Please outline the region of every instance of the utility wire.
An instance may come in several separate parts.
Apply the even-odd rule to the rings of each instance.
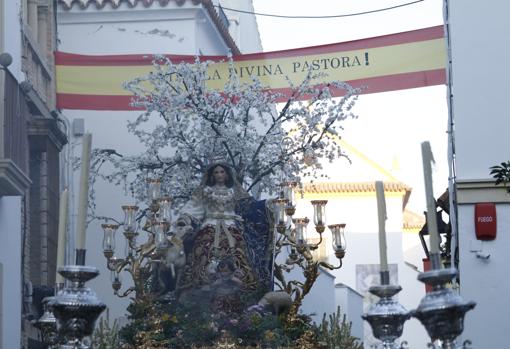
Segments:
[[[390,10],[402,7],[411,5],[425,1],[426,0],[418,0],[410,2],[401,4],[389,7],[367,11],[354,13],[334,15],[314,16],[298,16],[282,15],[272,14],[253,12],[241,10],[225,7],[218,5],[213,5],[221,9],[236,12],[256,15],[261,16],[281,18],[290,19],[323,19],[336,18],[356,16],[374,13]]]

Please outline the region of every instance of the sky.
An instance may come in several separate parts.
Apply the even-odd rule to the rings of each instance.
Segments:
[[[354,110],[358,118],[344,124],[343,139],[377,163],[390,171],[400,180],[413,188],[411,197],[407,208],[417,213],[425,212],[426,202],[424,192],[421,153],[421,142],[430,141],[436,162],[433,175],[434,185],[434,193],[436,197],[446,190],[448,181],[447,150],[447,102],[445,85],[391,92],[361,95]],[[386,11],[355,16],[329,19],[291,19],[257,16],[258,26],[264,51],[272,51],[334,43],[366,38],[424,28],[443,24],[442,0],[426,0],[413,4]],[[413,2],[412,0],[312,0],[253,0],[255,12],[291,16],[327,16],[371,11]],[[345,162],[338,162],[335,172],[341,175],[346,166],[356,166],[355,160],[352,165]],[[360,173],[360,179],[365,174]]]

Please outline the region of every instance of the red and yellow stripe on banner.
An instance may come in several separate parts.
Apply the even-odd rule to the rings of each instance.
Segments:
[[[341,43],[289,50],[234,56],[235,67],[241,79],[247,81],[251,75],[257,76],[265,87],[283,94],[282,102],[290,92],[286,76],[296,85],[303,81],[309,69],[328,74],[316,82],[323,85],[335,80],[345,81],[356,87],[364,87],[363,93],[371,93],[445,84],[446,47],[442,25],[413,31]],[[122,87],[123,83],[137,77],[148,74],[152,69],[152,55],[130,55],[96,56],[79,55],[61,52],[56,53],[57,108],[64,109],[109,110],[134,110],[131,105],[132,95]],[[203,56],[201,60],[212,60],[218,62],[210,65],[208,88],[221,90],[228,76],[228,68],[223,56]],[[193,56],[167,55],[175,63],[195,61]],[[333,95],[341,95],[342,91],[333,91]]]

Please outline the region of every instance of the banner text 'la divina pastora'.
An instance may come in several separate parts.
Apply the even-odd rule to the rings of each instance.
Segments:
[[[233,56],[235,69],[241,81],[248,81],[251,76],[256,76],[263,85],[274,91],[282,93],[281,102],[290,94],[287,78],[297,85],[301,83],[309,70],[325,73],[316,83],[325,85],[330,81],[345,81],[356,87],[363,87],[363,93],[371,93],[445,84],[446,45],[442,26],[428,28],[366,39],[334,44],[288,50]],[[131,104],[133,95],[122,87],[124,82],[146,75],[153,69],[153,54],[96,56],[80,55],[56,52],[57,108],[64,109],[108,110],[130,110],[135,109]],[[207,86],[212,89],[222,89],[229,75],[229,68],[224,56],[203,56],[200,60],[212,60],[216,62],[209,67]],[[194,56],[167,55],[175,63],[196,61]],[[340,95],[343,91],[333,91],[333,95]]]

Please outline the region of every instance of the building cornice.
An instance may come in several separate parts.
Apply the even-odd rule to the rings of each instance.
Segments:
[[[27,175],[10,159],[0,159],[0,196],[23,196],[30,186],[31,182]]]
[[[28,127],[28,135],[32,141],[32,145],[40,149],[45,149],[48,142],[54,146],[60,153],[64,145],[68,143],[67,137],[63,132],[58,126],[56,119],[34,118],[29,122]]]
[[[456,195],[458,204],[471,204],[483,202],[504,203],[510,203],[510,194],[505,186],[501,185],[496,185],[494,179],[473,179],[465,180],[457,179],[456,184]]]

